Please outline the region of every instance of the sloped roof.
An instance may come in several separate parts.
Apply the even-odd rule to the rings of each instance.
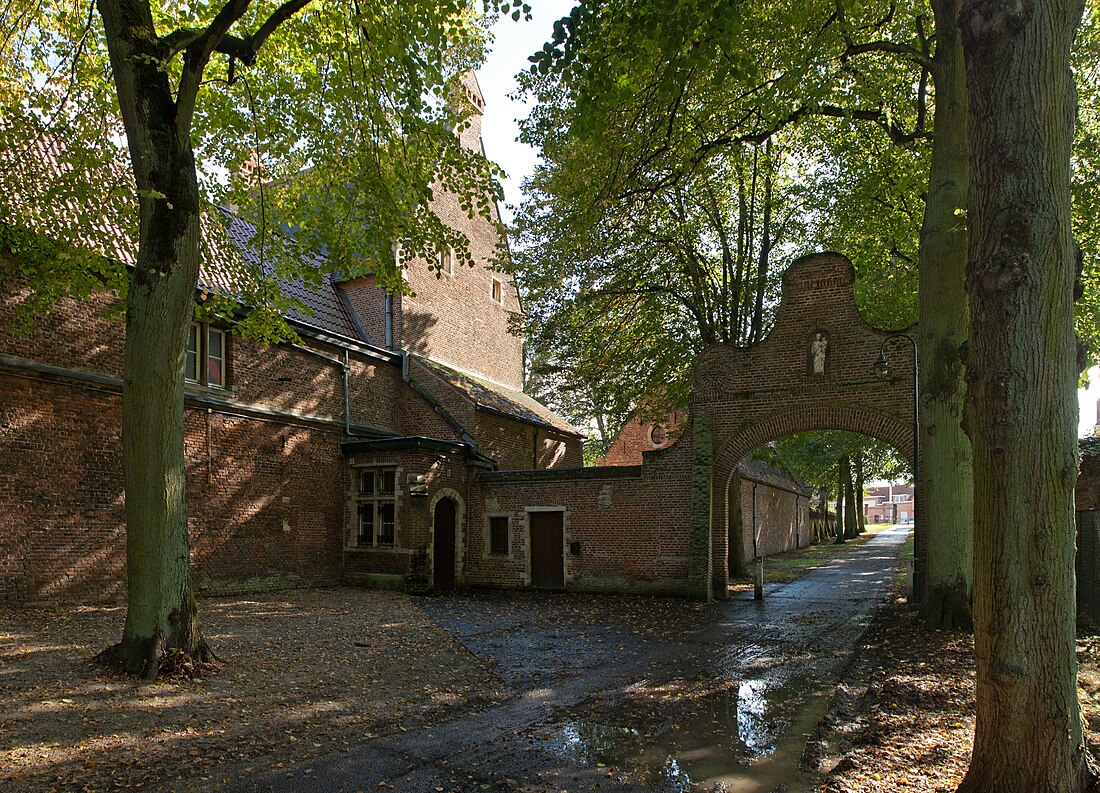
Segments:
[[[744,477],[755,481],[789,491],[798,492],[808,496],[813,492],[793,473],[765,462],[748,457],[743,460],[739,466],[739,474]]]
[[[585,434],[527,394],[449,367],[418,355],[418,360],[441,379],[470,399],[476,408],[491,411],[549,428],[561,433],[581,437]]]
[[[285,316],[289,319],[323,331],[366,342],[337,291],[336,276],[332,273],[323,273],[319,284],[311,284],[301,278],[289,279],[279,276],[271,262],[261,260],[258,249],[252,245],[257,235],[257,227],[222,208],[221,213],[226,219],[225,232],[237,255],[241,256],[245,264],[253,268],[265,278],[275,282],[284,295],[300,300],[310,313],[295,309],[286,310]],[[212,262],[204,262],[200,272],[200,286],[222,290],[230,294],[234,293],[232,268],[225,266],[222,256],[216,256]],[[309,252],[276,229],[268,233],[276,235],[300,261],[321,271],[329,266],[323,255]]]
[[[43,235],[68,239],[130,268],[136,263],[136,207],[124,198],[132,198],[132,181],[126,172],[108,162],[67,162],[63,143],[55,136],[42,133],[22,142],[20,148],[0,149],[0,170],[5,174],[5,185],[13,187],[0,213],[0,221],[24,225]],[[334,275],[320,273],[328,267],[324,256],[306,251],[279,230],[272,230],[268,244],[278,246],[281,241],[284,252],[319,270],[319,283],[281,277],[271,262],[262,262],[255,242],[257,227],[223,208],[217,208],[202,215],[204,251],[197,288],[235,297],[243,293],[242,285],[261,279],[274,281],[284,295],[300,300],[305,310],[291,309],[284,312],[287,319],[318,330],[366,343],[338,293]],[[91,196],[81,204],[73,185],[92,179],[96,179],[118,194],[121,200],[91,207]],[[65,214],[46,213],[38,209],[43,203],[64,202]]]

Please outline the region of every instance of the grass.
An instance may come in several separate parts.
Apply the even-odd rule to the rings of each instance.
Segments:
[[[794,582],[812,570],[825,565],[848,548],[862,544],[886,529],[892,528],[892,524],[868,524],[865,532],[856,538],[848,540],[841,544],[828,540],[809,547],[770,556],[764,559],[764,583],[784,584]],[[731,580],[731,588],[737,591],[753,588],[753,579],[750,569],[749,575]],[[903,552],[912,557],[913,538],[910,536]]]

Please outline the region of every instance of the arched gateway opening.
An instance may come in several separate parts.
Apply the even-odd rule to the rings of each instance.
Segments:
[[[853,290],[854,268],[843,255],[828,253],[802,257],[783,276],[782,297],[772,332],[760,343],[744,349],[717,343],[704,352],[696,366],[692,402],[691,562],[688,576],[697,594],[724,597],[728,575],[729,485],[742,459],[769,440],[809,430],[844,430],[876,438],[896,448],[913,467],[915,387],[912,348],[895,332],[874,328],[863,321],[856,308]],[[920,499],[921,483],[917,481],[916,551],[918,572],[923,566],[923,518]],[[889,378],[877,376],[874,365],[884,351],[894,364]]]

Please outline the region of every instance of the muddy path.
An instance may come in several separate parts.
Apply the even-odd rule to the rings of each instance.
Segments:
[[[768,586],[763,601],[753,601],[751,592],[724,602],[702,604],[670,599],[584,596],[546,593],[470,592],[423,600],[420,607],[460,640],[471,653],[493,661],[508,683],[507,696],[488,709],[438,724],[416,724],[284,774],[257,776],[229,785],[238,791],[495,791],[513,793],[599,790],[771,792],[809,790],[815,780],[798,767],[805,742],[824,712],[832,690],[874,608],[892,585],[906,529],[889,529],[791,584]]]

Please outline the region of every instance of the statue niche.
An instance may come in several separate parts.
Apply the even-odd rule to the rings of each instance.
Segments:
[[[826,362],[828,343],[828,336],[822,332],[817,332],[810,343],[810,371],[813,376],[824,376],[826,372]]]

